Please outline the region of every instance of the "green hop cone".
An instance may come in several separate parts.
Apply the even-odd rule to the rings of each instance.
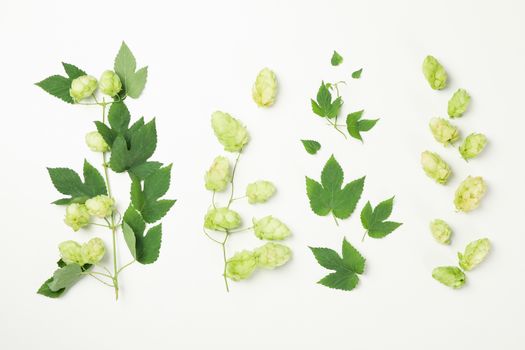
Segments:
[[[105,195],[99,195],[87,200],[85,204],[90,215],[98,217],[103,218],[107,217],[111,215],[115,207],[115,203],[114,199],[109,197]]]
[[[88,75],[84,75],[77,78],[72,81],[69,92],[74,101],[77,102],[92,95],[97,88],[97,82],[96,78]]]
[[[106,152],[110,149],[108,145],[104,139],[101,134],[96,131],[92,131],[92,132],[87,133],[85,137],[85,141],[90,150],[94,152]]]
[[[455,142],[459,137],[459,133],[458,128],[445,119],[441,118],[432,118],[429,124],[430,129],[436,141],[446,146]]]
[[[466,90],[462,89],[458,89],[451,98],[448,103],[448,115],[452,118],[457,118],[462,116],[466,111],[469,105],[470,101],[470,96]]]
[[[275,103],[275,99],[277,94],[277,81],[276,76],[274,72],[268,68],[263,68],[259,73],[253,86],[252,91],[252,96],[255,103],[260,107],[270,107]]]
[[[205,175],[205,186],[207,190],[220,192],[225,190],[228,184],[231,180],[231,173],[229,161],[226,157],[218,156],[214,160],[211,166]]]
[[[267,201],[271,197],[272,197],[276,190],[275,186],[271,182],[267,181],[256,181],[256,182],[249,184],[246,189],[246,195],[250,204],[263,203]]]
[[[211,123],[215,134],[219,141],[224,147],[225,150],[231,152],[237,152],[241,151],[249,139],[248,132],[242,123],[228,114],[220,111],[217,111],[212,114]]]
[[[483,238],[472,242],[468,244],[463,254],[458,252],[459,266],[466,271],[470,271],[483,261],[489,253],[491,246],[490,242],[487,238]]]
[[[283,240],[289,236],[290,236],[291,232],[287,226],[279,220],[270,215],[257,220],[253,217],[253,227],[255,235],[260,239],[267,240]]]
[[[264,268],[269,269],[273,269],[283,265],[289,261],[291,257],[292,253],[290,248],[284,245],[276,243],[270,242],[254,250],[254,254],[256,255],[257,259],[258,266]]]
[[[64,221],[67,225],[71,227],[74,231],[78,231],[81,228],[89,224],[90,216],[88,210],[84,204],[74,203],[69,205],[66,209],[66,213]]]
[[[81,253],[83,261],[83,264],[97,264],[103,257],[105,253],[105,246],[103,241],[99,238],[94,238],[83,244],[81,248]]]
[[[459,152],[464,159],[467,160],[474,158],[482,152],[486,145],[487,139],[485,135],[478,133],[472,133],[466,137],[462,144],[459,148]]]
[[[434,219],[430,224],[430,228],[432,235],[439,243],[446,244],[450,244],[451,240],[452,231],[449,225],[444,221],[440,219]]]
[[[422,67],[423,73],[425,77],[432,89],[436,90],[440,90],[445,88],[447,83],[447,74],[444,68],[437,59],[429,55],[424,60]]]
[[[225,273],[227,277],[235,281],[243,280],[249,278],[255,270],[257,266],[257,259],[256,255],[252,252],[245,250],[235,253],[234,256],[227,260]]]
[[[424,151],[421,155],[421,164],[423,169],[428,176],[433,179],[440,184],[446,184],[451,174],[451,170],[449,165],[437,154],[429,151]]]
[[[460,184],[455,193],[454,203],[457,210],[465,212],[470,212],[478,207],[487,190],[487,186],[482,177],[473,177],[469,176]]]
[[[447,286],[456,289],[460,288],[466,283],[466,277],[464,273],[460,268],[453,266],[443,266],[434,268],[432,272],[432,276],[434,279]]]
[[[81,266],[85,264],[82,255],[82,246],[78,243],[72,240],[68,240],[63,242],[59,244],[59,250],[61,258],[66,264],[77,264]]]
[[[99,88],[101,92],[107,95],[112,97],[116,95],[120,92],[122,88],[122,84],[120,79],[118,75],[114,72],[110,70],[105,70],[102,74],[99,80]]]
[[[211,208],[206,214],[204,220],[204,227],[209,229],[216,230],[231,230],[239,227],[241,223],[241,218],[239,214],[234,211],[224,207],[225,208]]]

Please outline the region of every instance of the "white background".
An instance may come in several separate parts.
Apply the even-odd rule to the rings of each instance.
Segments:
[[[522,1],[175,1],[168,2],[98,1],[3,1],[0,7],[1,151],[2,287],[0,293],[0,349],[278,349],[289,348],[312,349],[522,349],[524,345],[525,237],[522,226],[525,170],[523,163],[523,82],[525,78],[524,6]],[[128,43],[141,66],[149,65],[148,83],[141,99],[128,101],[133,117],[157,117],[159,141],[155,159],[174,164],[170,196],[179,200],[165,221],[161,257],[153,266],[132,265],[121,277],[121,299],[115,303],[112,290],[87,277],[62,298],[54,301],[34,293],[55,268],[58,243],[69,238],[84,241],[98,235],[110,243],[108,232],[95,229],[72,232],[63,222],[64,208],[48,204],[60,196],[50,183],[45,167],[67,166],[80,171],[84,157],[99,165],[99,155],[89,152],[83,138],[100,116],[98,107],[67,105],[32,84],[61,70],[60,61],[74,63],[96,77],[111,66],[122,39]],[[229,112],[247,125],[252,137],[238,168],[238,189],[257,179],[269,179],[277,185],[279,194],[266,205],[252,206],[239,202],[235,207],[247,220],[273,213],[292,228],[293,261],[279,270],[258,272],[248,281],[232,284],[230,294],[224,292],[220,248],[201,234],[202,218],[210,202],[210,193],[203,189],[203,173],[216,155],[224,153],[209,127],[210,114],[217,109]],[[346,181],[368,175],[359,212],[367,199],[374,203],[396,194],[393,218],[405,224],[386,239],[360,241],[363,230],[356,214],[336,228],[331,218],[312,214],[305,194],[304,175],[318,178],[322,167],[332,152],[345,169]],[[466,164],[453,148],[445,149],[434,141],[426,125],[432,116],[446,116],[447,99],[461,86],[473,95],[469,113],[455,122],[463,133],[485,132],[491,142],[482,156]],[[344,139],[311,112],[309,98],[314,96],[321,81],[347,80],[349,85],[343,88],[344,114],[364,108],[367,116],[381,118],[375,129],[364,135],[366,144]],[[339,248],[344,235],[367,257],[366,271],[354,292],[335,291],[316,284],[327,272],[316,263],[307,245]],[[431,270],[438,265],[456,264],[456,253],[470,241],[488,236],[495,247],[486,262],[468,275],[468,284],[461,290],[450,290],[431,279]],[[455,187],[468,175],[482,175],[490,188],[480,208],[468,215],[455,212],[452,203]],[[277,104],[270,109],[258,109],[251,99],[251,86],[258,71],[266,65],[276,71],[280,86]],[[419,154],[426,149],[439,152],[451,165],[455,174],[447,186],[435,185],[420,169]],[[421,74],[421,63],[426,54],[434,54],[445,66],[451,79],[448,89],[432,91]],[[455,231],[452,246],[442,246],[432,240],[427,223],[437,216],[449,221]],[[229,253],[261,244],[250,232],[232,238]],[[112,175],[121,209],[127,205],[128,177]],[[307,155],[299,141],[305,137],[320,140],[323,149],[315,156]],[[344,65],[332,68],[329,57],[335,48],[344,56]],[[351,71],[364,67],[361,80],[351,80]],[[130,260],[122,238],[121,264]]]

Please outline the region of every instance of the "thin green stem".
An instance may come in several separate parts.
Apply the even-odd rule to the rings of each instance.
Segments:
[[[231,192],[230,197],[227,207],[228,209],[233,201],[234,191],[234,179],[239,159],[242,152],[242,149],[241,149],[238,154],[236,158],[232,172],[232,176],[230,181],[231,187]]]
[[[126,264],[121,267],[118,271],[118,273],[119,273],[129,266],[133,264],[136,260],[134,258],[133,260]]]
[[[224,265],[223,274],[226,290],[228,292],[229,292],[229,288],[228,281],[226,273],[227,269],[227,260],[226,247],[226,243],[228,239],[229,235],[229,234],[228,230],[225,235],[225,237],[222,243],[221,244],[222,248]]]
[[[339,129],[336,123],[332,122],[328,119],[327,120],[337,131],[343,135],[346,140],[347,138],[347,137],[345,133]]]
[[[238,233],[246,231],[253,229],[253,226],[250,226],[250,227],[238,230],[232,231],[227,231],[229,234]]]
[[[246,198],[247,197],[246,195],[244,196],[238,197],[231,199],[231,203],[232,202]]]
[[[101,279],[97,277],[92,273],[88,273],[88,275],[94,278],[98,281],[110,287],[114,287],[114,285],[106,282]]]
[[[364,242],[365,239],[368,232],[369,231],[365,231],[362,237],[362,240],[360,241]]]
[[[92,225],[108,228],[112,228],[108,225],[106,225],[95,223],[90,223],[90,225]]]
[[[216,208],[215,199],[216,192],[215,189],[212,193],[212,205],[214,209]]]
[[[338,221],[336,217],[332,212],[332,216],[337,226],[339,226],[339,225]]]
[[[211,240],[217,243],[218,244],[222,244],[222,242],[215,239],[208,233],[204,227],[203,226],[203,231],[206,236]]]

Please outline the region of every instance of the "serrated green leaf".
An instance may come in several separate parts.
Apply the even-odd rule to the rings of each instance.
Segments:
[[[146,201],[153,201],[165,195],[169,188],[170,184],[171,173],[172,165],[168,165],[168,166],[161,168],[154,172],[144,179],[144,195]]]
[[[331,64],[332,66],[336,66],[340,65],[343,61],[343,57],[337,52],[334,49],[331,59]]]
[[[69,264],[59,269],[54,272],[52,280],[47,284],[50,291],[54,292],[58,292],[63,289],[67,289],[76,283],[82,276],[82,269],[80,265],[74,264]]]
[[[370,120],[366,119],[362,120],[361,119],[358,123],[358,129],[361,131],[365,132],[371,130],[376,124],[379,120],[379,119]]]
[[[63,288],[56,291],[52,291],[49,287],[48,284],[52,282],[53,281],[53,277],[51,277],[44,282],[38,290],[37,293],[50,298],[57,298],[61,296],[65,291],[67,289]]]
[[[131,176],[136,178],[140,180],[143,180],[150,175],[159,169],[162,165],[162,163],[154,161],[149,161],[136,166],[135,166],[129,169],[128,172]]]
[[[63,67],[70,80],[71,81],[81,76],[87,75],[87,73],[86,72],[71,64],[66,63],[62,62]]]
[[[105,183],[103,178],[98,171],[92,165],[85,161],[83,171],[85,182],[83,183],[78,174],[74,170],[67,168],[48,168],[48,171],[53,184],[60,193],[71,196],[70,198],[65,198],[55,201],[54,204],[63,205],[73,203],[83,203],[88,199],[98,195],[107,194]]]
[[[353,213],[362,193],[365,177],[353,181],[348,184],[342,189],[341,188],[344,178],[344,174],[341,167],[333,155],[332,155],[325,165],[321,175],[321,184],[310,178],[306,177],[306,189],[312,211],[318,215],[324,216],[332,212],[335,218],[346,219]]]
[[[136,239],[135,234],[133,230],[130,225],[126,222],[123,222],[122,226],[122,230],[125,241],[131,254],[135,259],[137,258],[136,247]]]
[[[141,212],[145,220],[149,223],[153,223],[159,220],[166,215],[171,208],[175,204],[176,200],[171,200],[164,199],[151,202],[147,202]]]
[[[128,129],[131,117],[128,109],[124,102],[120,101],[121,102],[113,102],[110,107],[108,114],[108,121],[110,125],[112,130],[118,134],[125,135]]]
[[[72,98],[69,93],[71,83],[71,79],[58,75],[53,75],[35,84],[40,87],[45,91],[54,96],[68,103],[73,104],[74,102]]]
[[[361,69],[354,71],[351,76],[355,79],[359,79],[361,76],[363,69],[362,67]]]
[[[347,115],[346,123],[348,132],[354,138],[363,141],[362,139],[361,132],[365,132],[371,130],[375,125],[379,119],[373,120],[361,119],[364,112],[364,110],[354,112]]]
[[[311,100],[312,107],[312,111],[316,114],[322,117],[333,118],[337,117],[340,111],[343,102],[341,97],[336,98],[332,103],[332,96],[329,90],[328,85],[322,82],[316,97],[316,101]]]
[[[133,98],[138,98],[143,90],[147,79],[147,67],[144,67],[136,71],[136,61],[134,56],[126,44],[123,41],[115,60],[114,69],[121,80],[125,91],[127,95]]]
[[[362,274],[364,272],[365,264],[365,258],[344,238],[342,246],[342,259],[345,267],[358,274]]]
[[[314,255],[318,263],[323,267],[330,270],[341,270],[344,266],[343,261],[337,252],[329,248],[309,247]]]
[[[357,285],[359,281],[358,276],[353,272],[345,270],[341,270],[330,274],[321,279],[318,283],[330,288],[342,290],[346,291],[350,291],[354,289]]]
[[[117,135],[112,129],[105,124],[99,121],[95,121],[96,128],[97,130],[102,136],[108,145],[112,146],[114,142]]]
[[[322,145],[318,142],[314,140],[301,140],[302,143],[306,151],[310,154],[315,154],[320,150],[321,146]]]
[[[159,256],[162,234],[162,229],[161,224],[158,225],[149,229],[145,236],[144,234],[145,228],[145,221],[138,212],[134,208],[130,206],[124,216],[124,222],[127,226],[126,229],[128,237],[133,232],[135,239],[135,255],[137,261],[143,264],[149,264],[155,262]],[[126,238],[125,236],[126,244],[132,244],[132,237]],[[129,250],[133,253],[132,248]]]
[[[369,201],[361,211],[361,219],[363,227],[367,232],[368,235],[373,238],[382,238],[386,236],[403,224],[401,223],[389,221],[385,221],[391,214],[393,206],[394,196],[378,204],[373,210]]]

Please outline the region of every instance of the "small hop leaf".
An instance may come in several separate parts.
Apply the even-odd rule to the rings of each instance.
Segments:
[[[325,216],[332,212],[335,218],[344,219],[348,218],[353,212],[361,196],[364,185],[365,177],[360,178],[347,184],[342,188],[344,177],[343,170],[333,155],[332,155],[325,165],[321,175],[321,184],[306,176],[306,189],[312,211],[318,215]]]
[[[343,104],[341,97],[337,97],[336,99],[332,101],[332,96],[330,90],[329,91],[330,84],[326,84],[322,82],[316,97],[316,102],[311,98],[311,103],[313,112],[321,117],[334,118],[339,115],[340,110]]]
[[[140,96],[145,86],[148,72],[147,71],[148,67],[143,67],[136,71],[136,60],[133,54],[125,42],[123,42],[115,59],[114,68],[122,83],[126,95],[136,99]]]
[[[363,70],[361,67],[361,69],[354,71],[351,76],[352,76],[353,79],[359,79],[361,76]]]
[[[318,283],[331,288],[349,291],[355,288],[359,281],[358,274],[363,274],[365,267],[365,258],[344,238],[342,246],[342,257],[334,250],[327,248],[310,247],[311,250],[319,264],[327,269],[335,271],[321,279]]]
[[[348,133],[349,131],[350,136],[363,142],[362,135],[361,137],[361,132],[366,132],[372,129],[379,120],[379,119],[372,120],[366,119],[361,119],[364,112],[364,110],[359,111],[348,114],[346,121],[347,127]]]
[[[73,65],[63,62],[62,64],[65,71],[68,77],[66,77],[59,75],[54,75],[47,78],[35,84],[40,87],[45,91],[54,96],[68,103],[72,104],[74,103],[73,99],[70,94],[71,82],[78,77],[86,75],[84,71]]]
[[[314,140],[301,140],[302,143],[305,149],[308,153],[313,155],[317,153],[321,148],[321,144],[318,142]]]
[[[393,207],[394,196],[380,203],[373,209],[369,201],[367,202],[361,213],[361,220],[363,227],[367,230],[366,233],[373,238],[382,238],[386,236],[403,224],[401,223],[390,221],[384,221],[390,217]]]
[[[343,57],[336,51],[334,49],[333,54],[331,60],[331,64],[332,66],[336,66],[340,65],[343,61]]]

